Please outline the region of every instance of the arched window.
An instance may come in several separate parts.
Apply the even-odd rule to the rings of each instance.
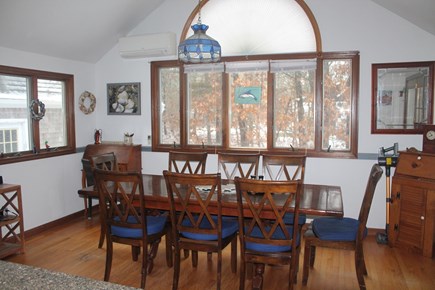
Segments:
[[[319,30],[313,14],[303,0],[276,0],[272,1],[250,0],[203,0],[192,12],[185,24],[180,41],[191,35],[190,25],[197,23],[200,10],[202,23],[211,26],[206,33],[220,42],[223,56],[219,63],[199,64],[185,64],[178,61],[157,61],[151,63],[152,123],[152,151],[184,150],[199,150],[214,153],[218,151],[257,151],[284,153],[303,150],[308,156],[356,158],[357,152],[357,103],[359,76],[359,52],[323,52]]]
[[[219,42],[222,48],[222,56],[228,56],[285,53],[308,52],[321,52],[321,38],[317,23],[311,11],[304,1],[295,0],[222,0],[214,1],[202,0],[187,20],[180,38],[182,40],[194,34],[190,27],[197,22],[200,10],[202,22],[209,26],[207,33]]]

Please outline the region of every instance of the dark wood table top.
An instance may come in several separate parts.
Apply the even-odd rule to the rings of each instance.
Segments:
[[[303,187],[300,206],[300,212],[308,215],[321,216],[343,216],[343,208],[341,188],[338,186],[325,185],[307,184],[303,184]],[[166,189],[165,178],[161,175],[155,175],[143,174],[143,181],[145,197],[146,207],[152,209],[169,210],[169,203]],[[222,214],[232,216],[238,215],[236,194],[234,190],[224,190],[228,187],[223,185],[222,210]],[[77,190],[80,197],[89,197],[98,198],[98,193],[93,186]],[[260,195],[252,198],[261,198]]]

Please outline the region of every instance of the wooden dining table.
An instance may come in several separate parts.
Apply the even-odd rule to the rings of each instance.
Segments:
[[[300,203],[300,213],[315,216],[330,216],[343,217],[343,206],[341,189],[339,186],[315,184],[303,184],[302,187]],[[163,175],[157,175],[143,174],[143,182],[146,207],[150,209],[169,210],[170,207],[167,193],[165,180]],[[223,195],[221,204],[222,208],[222,214],[229,216],[238,216],[237,199],[235,191],[231,185],[226,184],[222,186]],[[98,198],[98,192],[94,186],[78,189],[78,195],[81,197]],[[91,207],[88,211],[88,217],[92,216]],[[261,196],[253,196],[252,199],[261,199]],[[217,204],[216,211],[217,213]]]

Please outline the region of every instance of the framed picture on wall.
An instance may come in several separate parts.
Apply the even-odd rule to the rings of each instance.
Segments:
[[[107,84],[107,97],[108,115],[140,115],[141,113],[140,96],[141,98],[140,85],[139,81],[132,83],[111,83]]]

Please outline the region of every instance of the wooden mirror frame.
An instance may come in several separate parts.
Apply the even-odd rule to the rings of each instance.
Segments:
[[[433,99],[434,77],[434,62],[406,62],[402,63],[390,63],[372,64],[372,109],[371,134],[421,134],[423,125],[428,124],[433,124]],[[389,113],[390,120],[403,118],[403,122],[387,124],[383,126],[378,125],[384,122],[381,115],[381,108],[385,108],[384,115],[388,117],[388,111],[395,112],[397,114]],[[389,73],[389,75],[394,75],[389,82],[387,80],[380,84],[379,78]],[[414,113],[407,116],[408,106],[404,106],[405,102],[412,106]],[[420,100],[421,104],[420,109],[424,112],[416,112],[419,107],[415,108],[415,102]],[[415,91],[419,85],[419,90],[414,92],[409,89],[408,83],[412,83]],[[416,115],[420,118],[421,122],[415,122]],[[406,118],[413,120],[413,123],[407,123]],[[427,73],[420,73],[426,70],[427,68]],[[408,101],[413,99],[413,103]],[[414,96],[408,97],[409,94]],[[423,93],[422,97],[419,96]]]

